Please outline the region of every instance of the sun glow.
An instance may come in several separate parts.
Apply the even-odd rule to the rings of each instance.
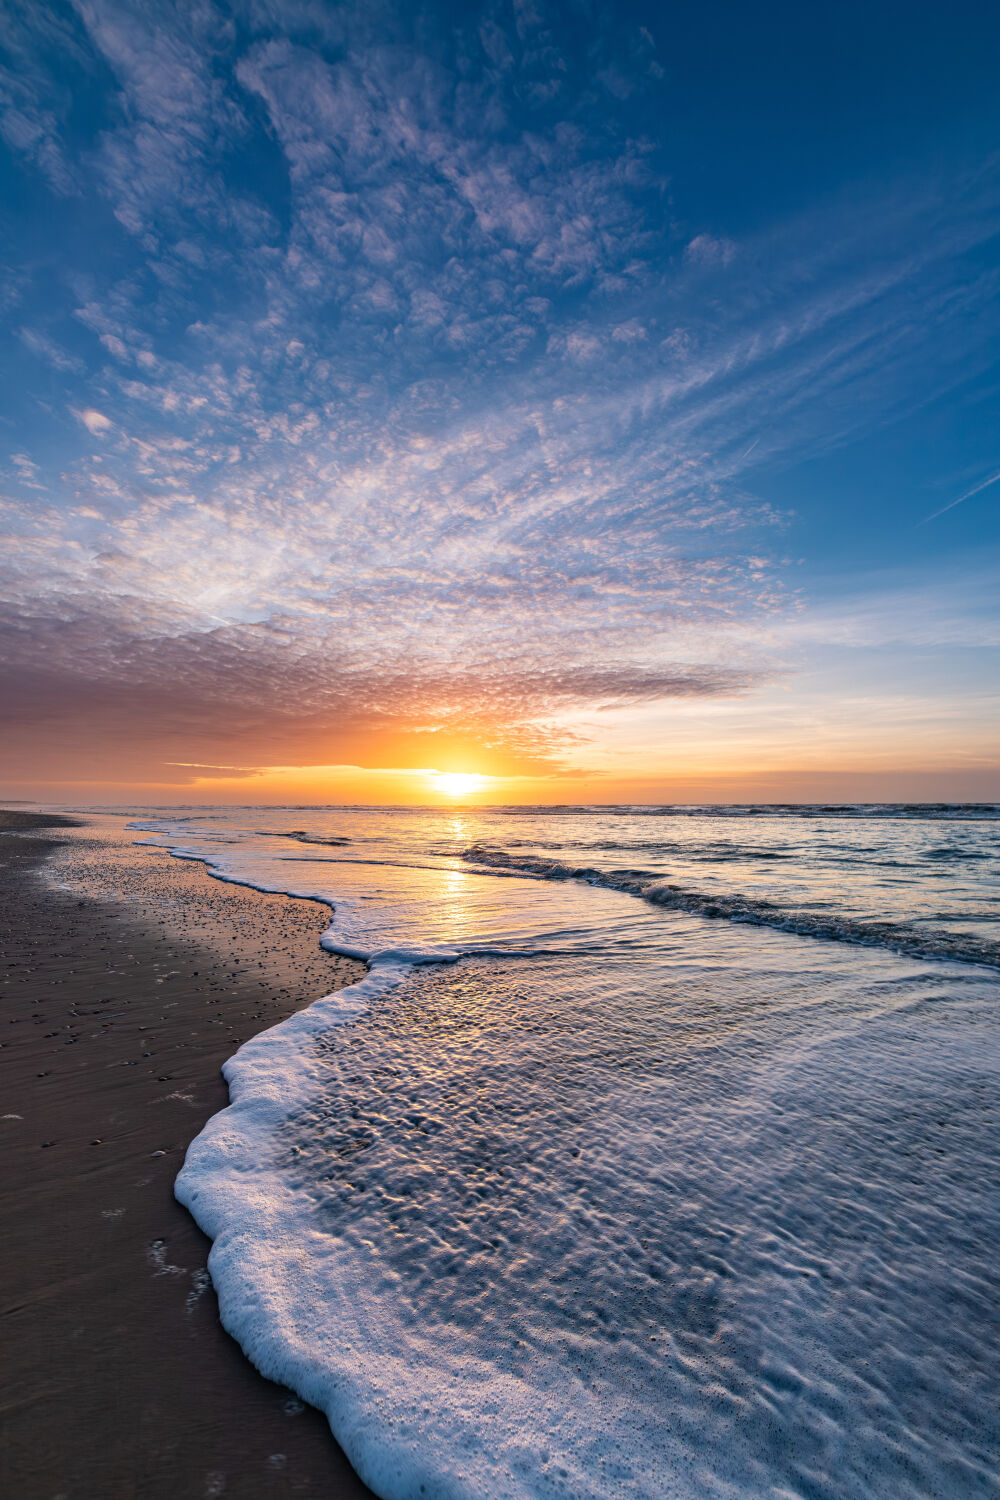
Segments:
[[[457,798],[466,796],[485,787],[490,778],[477,773],[438,772],[428,772],[435,790],[449,797]]]

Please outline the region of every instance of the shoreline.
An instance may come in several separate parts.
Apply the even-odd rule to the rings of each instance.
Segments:
[[[317,940],[330,919],[325,906],[213,880],[203,864],[151,854],[129,875],[94,842],[87,857],[123,887],[117,901],[50,887],[42,873],[70,826],[86,844],[87,820],[0,810],[0,900],[3,934],[3,1128],[9,1166],[5,1178],[5,1368],[0,1487],[20,1500],[147,1500],[235,1496],[251,1500],[306,1496],[353,1500],[371,1496],[337,1445],[324,1416],[260,1375],[222,1328],[205,1264],[210,1243],[172,1193],[189,1142],[229,1100],[219,1068],[244,1040],[365,974],[363,963],[326,953]]]

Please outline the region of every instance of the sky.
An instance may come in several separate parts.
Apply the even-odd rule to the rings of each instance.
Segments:
[[[89,803],[1000,800],[1000,371],[1000,11],[975,3],[595,3],[405,4],[314,0],[83,0],[0,3],[0,536],[0,796]]]

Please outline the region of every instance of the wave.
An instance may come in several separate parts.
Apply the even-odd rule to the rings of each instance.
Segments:
[[[971,822],[1000,820],[1000,804],[986,803],[941,803],[818,804],[592,804],[536,805],[520,804],[468,809],[512,816],[576,816],[583,815],[652,816],[685,818],[756,819],[772,818],[809,819],[823,818],[872,820],[955,821]]]
[[[542,880],[573,880],[634,895],[661,907],[704,917],[767,927],[812,938],[886,949],[911,958],[960,961],[1000,968],[1000,944],[969,934],[955,934],[899,922],[858,919],[821,913],[809,908],[794,909],[766,899],[740,894],[706,893],[672,883],[656,872],[638,869],[602,870],[586,866],[574,866],[539,856],[512,854],[504,849],[477,844],[462,852],[464,860],[509,875],[514,874]]]
[[[350,838],[339,836],[325,836],[309,832],[305,830],[294,830],[286,832],[272,831],[267,831],[265,836],[283,838],[302,843],[334,847],[342,847],[351,844]]]

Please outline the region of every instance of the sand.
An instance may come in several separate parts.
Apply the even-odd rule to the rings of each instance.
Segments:
[[[57,819],[0,812],[0,854],[0,882],[3,1181],[3,1338],[1,1491],[17,1500],[219,1497],[361,1497],[369,1494],[339,1451],[322,1416],[258,1375],[220,1325],[206,1265],[208,1242],[173,1197],[173,1182],[189,1140],[228,1099],[219,1067],[241,1041],[363,972],[361,964],[322,953],[317,940],[329,918],[325,907],[220,884],[198,866],[138,851],[90,852],[125,899],[95,899],[48,888],[37,871],[57,847]]]

